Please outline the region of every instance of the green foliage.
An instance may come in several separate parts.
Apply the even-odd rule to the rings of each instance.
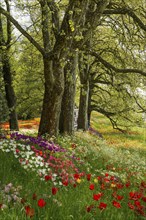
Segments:
[[[4,121],[8,120],[8,114],[9,116],[8,110],[7,103],[5,98],[4,85],[2,78],[2,74],[0,71],[0,122],[4,122]]]
[[[64,54],[68,54],[68,48],[72,47],[79,51],[85,52],[82,62],[82,68],[78,71],[85,72],[85,80],[88,80],[88,74],[95,75],[91,81],[90,91],[92,94],[92,108],[97,111],[101,112],[105,115],[110,118],[114,126],[129,126],[134,122],[140,124],[142,118],[140,112],[145,112],[144,104],[144,99],[137,92],[137,88],[143,86],[145,80],[143,76],[138,75],[131,73],[121,73],[111,68],[111,64],[118,69],[126,69],[130,68],[135,69],[145,70],[145,33],[142,27],[145,21],[145,17],[144,0],[132,1],[133,0],[123,1],[118,1],[110,2],[107,6],[107,10],[119,12],[117,13],[103,13],[99,21],[99,17],[98,8],[106,1],[88,1],[83,4],[83,1],[55,1],[57,2],[50,1],[44,6],[47,8],[48,24],[44,22],[45,20],[40,18],[41,7],[38,1],[22,1],[19,0],[14,2],[18,14],[28,21],[27,26],[29,34],[38,42],[41,47],[45,47],[48,57],[48,51],[52,53],[54,46],[58,45],[62,47],[63,51],[59,54],[61,67],[64,68],[66,61]],[[21,39],[19,44],[19,39],[15,39],[18,43],[15,48],[17,52],[12,60],[16,72],[14,78],[14,84],[16,92],[18,106],[17,107],[19,118],[30,118],[40,115],[42,103],[44,86],[43,63],[42,58],[31,45],[28,41]],[[89,54],[92,51],[98,53],[107,62],[101,62],[101,60]],[[72,80],[68,73],[68,81]],[[97,20],[98,21],[97,25],[92,24]],[[135,17],[131,17],[132,13],[135,13]],[[79,96],[77,91],[76,101]],[[81,5],[85,6],[82,11]],[[104,64],[108,62],[108,67]],[[88,92],[84,90],[84,95]],[[2,5],[6,2],[2,1]],[[45,32],[47,34],[44,39]],[[129,10],[124,13],[124,10]],[[65,43],[62,43],[62,38]],[[78,15],[84,15],[81,17]]]
[[[42,59],[40,55],[36,51],[33,47],[28,48],[24,45],[25,43],[25,39],[24,41],[23,48],[23,52],[20,54],[19,52],[19,58],[18,63],[15,64],[16,72],[14,78],[14,87],[16,92],[17,100],[17,105],[18,117],[21,118],[26,119],[40,116],[42,104],[43,95],[44,87],[43,71],[42,66]]]

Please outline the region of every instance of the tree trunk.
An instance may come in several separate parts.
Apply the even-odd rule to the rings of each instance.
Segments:
[[[88,99],[89,87],[88,80],[85,84],[81,84],[80,95],[79,109],[78,120],[78,129],[83,129],[84,131],[88,129],[88,122],[87,118],[88,108]]]
[[[64,79],[63,66],[62,68],[61,63],[57,58],[52,61],[50,61],[46,58],[44,56],[44,68],[45,84],[45,88],[43,104],[41,118],[38,135],[50,134],[48,135],[52,136],[53,135],[58,136],[59,118],[60,117],[61,107],[62,97],[64,89]]]
[[[91,125],[91,122],[90,124],[92,110],[91,109],[91,100],[92,94],[90,86],[90,81],[89,84],[89,91],[88,104],[88,129]]]
[[[77,53],[74,54],[76,55],[72,55],[68,60],[68,62],[66,65],[64,69],[65,82],[65,86],[64,91],[62,102],[60,119],[59,126],[60,133],[65,133],[70,135],[73,134],[74,130],[74,113],[75,97],[76,81],[76,77],[77,59]]]
[[[78,129],[88,130],[88,122],[87,118],[88,110],[88,105],[89,87],[89,71],[88,57],[86,57],[82,54],[81,54],[79,63],[80,81],[81,85],[80,94],[79,108],[78,121]]]
[[[10,65],[8,56],[6,51],[4,51],[3,54],[3,75],[5,86],[5,90],[7,103],[9,110],[9,120],[10,130],[19,130],[18,125],[17,114],[15,109],[16,105],[16,99],[12,83],[12,79]]]
[[[2,67],[3,77],[5,85],[5,89],[6,99],[9,110],[9,122],[10,130],[19,130],[17,116],[15,108],[16,106],[16,100],[15,93],[13,88],[12,79],[11,67],[10,64],[9,53],[11,38],[11,30],[10,23],[11,22],[7,21],[7,33],[6,31],[7,37],[7,42],[5,41],[4,36],[2,23],[1,14],[0,17],[0,39],[1,53]],[[8,5],[7,5],[8,13],[9,11],[9,5]],[[7,1],[7,4],[9,3]]]

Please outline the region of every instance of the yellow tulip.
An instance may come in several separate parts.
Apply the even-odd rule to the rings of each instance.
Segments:
[[[78,183],[82,182],[81,181],[81,179],[79,178],[75,181]]]

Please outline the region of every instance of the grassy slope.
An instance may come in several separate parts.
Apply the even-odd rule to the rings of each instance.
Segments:
[[[102,134],[106,141],[109,146],[113,146],[127,148],[137,148],[146,150],[146,128],[138,127],[134,127],[129,133],[125,134],[121,133],[120,131],[116,130],[113,129],[111,124],[109,120],[102,115],[95,112],[93,112],[92,117],[91,126],[96,129]]]
[[[114,208],[111,204],[111,193],[112,189],[108,189],[104,192],[105,196],[104,200],[108,205],[106,212],[101,212],[96,207],[96,215],[94,212],[90,213],[85,212],[85,207],[92,204],[100,204],[97,202],[93,201],[93,192],[89,190],[89,182],[83,179],[76,189],[70,186],[61,188],[55,197],[51,195],[51,189],[52,185],[44,182],[40,181],[39,177],[36,177],[35,173],[24,170],[19,164],[16,158],[15,159],[11,153],[6,153],[0,152],[0,180],[2,185],[11,182],[15,185],[22,185],[23,189],[21,192],[21,197],[23,197],[27,200],[26,205],[29,205],[35,209],[35,213],[34,220],[46,220],[50,219],[59,220],[67,220],[71,219],[80,220],[102,219],[107,220],[127,220],[127,215],[129,213],[128,220],[138,219],[142,219],[130,212],[123,201],[120,203],[125,207],[124,211]],[[92,122],[92,126],[103,134],[105,141],[99,140],[96,135],[91,135],[87,132],[77,132],[75,137],[60,137],[59,141],[60,145],[69,148],[73,142],[76,143],[77,148],[75,153],[80,154],[83,156],[85,151],[87,151],[87,155],[85,159],[85,168],[90,167],[89,172],[97,174],[99,169],[106,171],[106,167],[109,163],[111,164],[115,159],[114,169],[118,168],[119,164],[116,160],[115,156],[120,158],[123,154],[126,162],[128,161],[126,157],[127,156],[126,150],[130,150],[132,152],[138,149],[139,155],[142,155],[141,160],[144,160],[145,149],[144,134],[143,130],[141,129],[132,132],[131,134],[125,135],[115,130],[113,130],[108,120],[102,116],[94,113]],[[18,207],[10,209],[10,211],[0,212],[0,220],[31,219],[26,217],[23,206],[18,204]],[[42,197],[46,199],[47,205],[44,209],[37,209],[37,201],[32,200],[32,193],[36,193],[38,199]],[[119,191],[123,195],[128,194],[130,189],[126,189]],[[100,190],[100,186],[97,182],[97,194]],[[121,163],[124,169],[124,163],[121,158]],[[113,147],[119,151],[112,151]],[[120,172],[122,178],[124,170]],[[131,158],[130,161],[134,156],[127,155]],[[92,178],[91,183],[95,183]],[[61,202],[61,206],[56,204]],[[133,161],[130,162],[133,166]],[[136,189],[132,186],[134,191]],[[111,149],[107,146],[111,146]],[[122,151],[118,150],[122,149]]]

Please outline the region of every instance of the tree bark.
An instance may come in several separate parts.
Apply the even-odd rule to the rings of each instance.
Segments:
[[[88,130],[88,122],[87,118],[88,110],[88,106],[89,88],[89,70],[88,57],[85,57],[83,53],[80,56],[79,67],[80,77],[80,81],[81,85],[80,92],[79,111],[78,118],[78,129]]]
[[[0,16],[0,39],[1,53],[2,67],[3,77],[5,85],[5,89],[6,99],[9,110],[9,122],[10,130],[19,130],[17,116],[16,109],[15,111],[16,105],[16,99],[14,90],[12,82],[12,75],[10,62],[9,55],[10,46],[11,38],[11,28],[10,23],[7,19],[7,42],[5,41],[4,36],[2,24],[1,15]],[[8,13],[10,10],[8,2],[6,0],[7,6]]]
[[[72,135],[74,131],[74,113],[75,97],[76,81],[76,77],[77,59],[77,52],[73,54],[68,58],[68,61],[64,69],[65,83],[65,87],[62,102],[60,119],[59,126],[60,133],[64,133],[67,134]]]
[[[90,80],[89,82],[89,91],[88,104],[88,114],[87,112],[88,116],[88,129],[91,125],[90,121],[91,119],[91,112],[92,114],[91,104],[92,92],[90,86]]]
[[[5,90],[7,103],[9,110],[9,120],[10,130],[19,130],[17,116],[16,109],[15,111],[16,103],[16,99],[15,94],[12,83],[12,79],[10,67],[9,59],[7,54],[5,52],[5,56],[3,60],[3,75],[5,86]]]
[[[49,61],[48,58],[44,58],[44,65],[45,85],[45,89],[43,103],[41,118],[38,134],[39,135],[49,134],[51,136],[53,135],[57,136],[58,134],[59,120],[61,108],[62,97],[64,89],[64,78],[63,67],[62,67],[59,59],[55,59],[55,57],[53,61]]]

